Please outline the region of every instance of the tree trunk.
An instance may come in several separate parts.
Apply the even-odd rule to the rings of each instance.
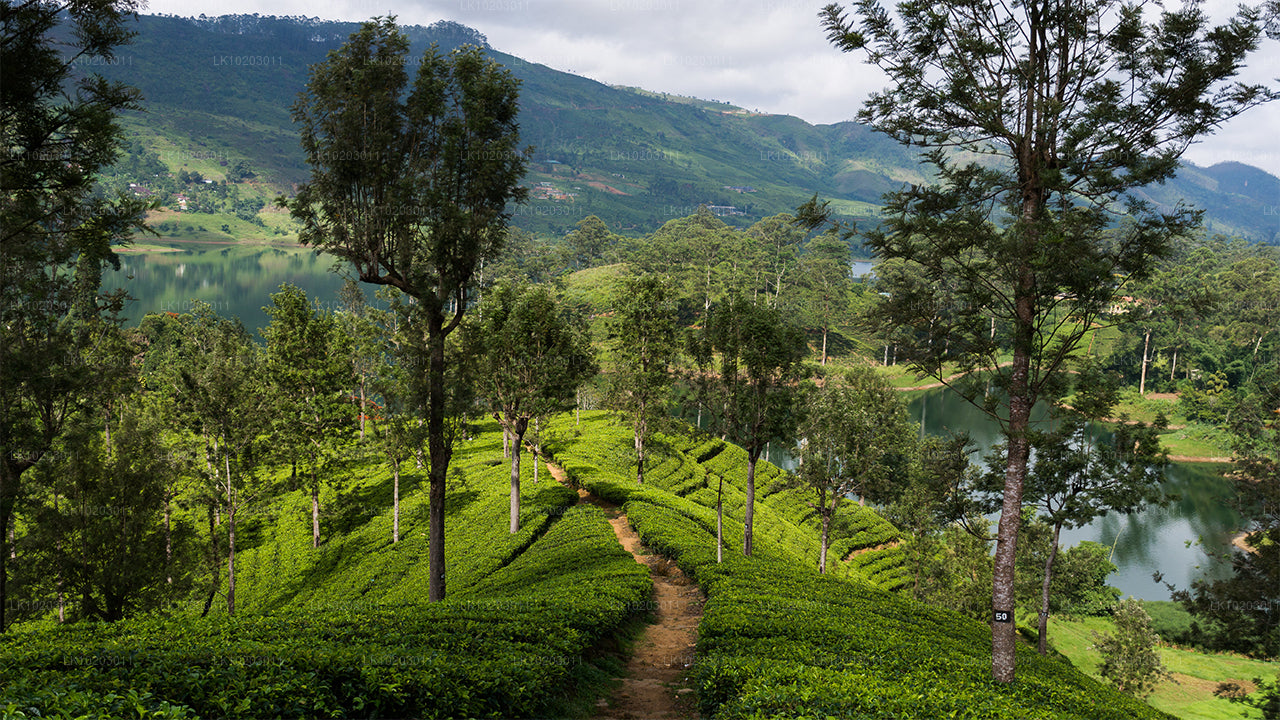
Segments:
[[[1147,330],[1145,334],[1144,347],[1141,364],[1140,387],[1140,395],[1145,395],[1145,382],[1148,363],[1148,354],[1150,335],[1150,330]]]
[[[639,423],[634,430],[634,443],[637,459],[637,484],[643,484],[644,476],[644,453],[643,430]]]
[[[169,586],[173,586],[172,567],[172,541],[171,518],[171,495],[166,491],[164,501],[165,552],[166,581]]]
[[[827,351],[828,329],[825,325],[822,329],[822,341],[821,364],[824,368],[827,363]]]
[[[209,558],[211,571],[213,576],[208,595],[201,614],[202,619],[208,615],[220,584],[219,561],[219,553],[216,542],[217,538],[215,516],[215,509],[211,500],[208,511],[210,546],[210,554]]]
[[[1171,383],[1174,381],[1177,361],[1178,353],[1177,349],[1174,349],[1173,352],[1169,378]]]
[[[399,486],[400,476],[398,459],[392,458],[393,480],[393,544],[398,543],[399,535],[399,521],[400,517],[399,498]]]
[[[445,502],[447,473],[451,450],[446,440],[445,415],[445,335],[442,317],[432,313],[428,321],[428,334],[430,358],[429,375],[428,440],[430,458],[429,479],[429,582],[428,595],[430,603],[444,600],[446,590],[445,541]]]
[[[750,557],[753,553],[753,531],[755,484],[755,471],[759,456],[759,450],[754,450],[749,453],[748,462],[746,488],[746,495],[744,507],[744,555]]]
[[[1033,329],[1033,299],[1030,292],[1020,292],[1016,301],[1018,320],[1009,389],[1010,414],[1007,433],[1008,449],[1002,508],[997,530],[997,540],[993,571],[992,664],[993,677],[997,682],[1012,683],[1015,675],[1016,626],[1013,620],[1016,546],[1020,527],[1023,488],[1029,454],[1028,433],[1033,402],[1030,385],[1030,348]],[[1029,271],[1025,271],[1021,283],[1030,284]]]
[[[520,426],[521,420],[517,418],[516,423],[517,427],[512,430],[510,488],[510,533],[517,533],[519,529],[520,497],[520,463],[521,447],[524,428]]]
[[[503,458],[506,459],[510,457],[510,438],[509,431],[504,425],[502,428],[503,454]]]
[[[366,382],[362,373],[359,386],[360,406],[359,412],[360,432],[360,439],[363,443],[366,433],[366,410],[367,406],[366,393]]]
[[[717,503],[716,507],[717,513],[717,526],[716,530],[717,550],[717,563],[723,563],[723,507],[722,503],[723,487],[723,476],[720,476],[717,493]]]
[[[829,528],[831,517],[831,512],[825,509],[825,500],[823,504],[821,533],[820,552],[819,562],[818,566],[820,574],[825,574],[827,557],[829,533]]]
[[[7,631],[7,621],[6,614],[8,605],[7,590],[7,575],[9,554],[6,547],[10,522],[11,522],[9,505],[1,495],[0,497],[0,633]]]
[[[313,457],[311,472],[311,510],[312,520],[313,548],[318,548],[320,537],[319,508],[319,489],[314,466],[315,461]]]
[[[1053,565],[1059,550],[1058,544],[1061,527],[1061,523],[1055,523],[1049,555],[1045,564],[1042,587],[1041,605],[1038,620],[1038,637],[1037,650],[1042,656],[1047,655],[1047,622],[1049,615],[1050,589]]]
[[[228,514],[228,586],[227,603],[229,616],[234,615],[235,593],[235,556],[236,504],[233,499],[231,478],[229,466],[229,457],[223,456],[226,463],[226,471]]]

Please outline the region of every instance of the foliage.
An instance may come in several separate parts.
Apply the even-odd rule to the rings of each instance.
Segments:
[[[244,551],[243,609],[233,617],[217,612],[203,619],[185,605],[169,618],[155,614],[108,625],[84,624],[23,629],[0,644],[0,710],[44,717],[78,717],[91,709],[101,717],[122,717],[136,707],[163,717],[558,717],[577,682],[599,677],[597,645],[646,608],[651,585],[646,569],[619,546],[604,514],[592,506],[573,507],[577,495],[556,483],[529,497],[526,531],[514,538],[501,526],[505,485],[496,424],[487,423],[475,439],[462,445],[455,468],[466,473],[466,485],[450,495],[451,520],[458,524],[449,547],[452,592],[448,602],[428,603],[420,590],[425,572],[415,560],[425,555],[424,513],[411,512],[405,540],[396,547],[386,543],[387,504],[379,502],[376,518],[312,552],[305,531],[277,508],[306,499],[305,491],[287,492],[255,508],[266,520],[264,543]],[[385,487],[385,478],[369,465],[367,491]],[[410,502],[420,511],[426,494],[418,492]]]
[[[984,670],[983,649],[990,632],[982,623],[878,589],[860,579],[818,575],[809,562],[796,562],[803,536],[812,544],[816,530],[811,520],[804,534],[788,535],[765,528],[765,511],[793,491],[770,493],[761,502],[762,527],[758,551],[752,558],[730,555],[718,564],[713,547],[715,527],[714,493],[700,502],[663,490],[683,483],[679,478],[663,478],[660,468],[680,475],[683,463],[655,464],[644,487],[626,480],[628,435],[602,417],[583,415],[583,434],[557,451],[563,464],[574,467],[582,483],[601,496],[625,503],[624,511],[647,546],[676,560],[707,594],[693,675],[703,715],[723,718],[790,717],[859,717],[907,720],[946,717],[969,718],[1119,719],[1169,717],[1087,678],[1061,659],[1037,657],[1028,647],[1020,649],[1021,681],[1011,687],[994,684]],[[729,445],[715,453],[716,441],[673,441],[670,446],[710,464],[729,452],[741,468],[746,453]]]
[[[112,162],[124,143],[116,114],[138,106],[138,91],[81,69],[86,65],[109,64],[132,35],[125,24],[137,5],[130,1],[97,0],[83,3],[16,3],[4,0],[0,60],[6,69],[0,92],[0,234],[0,539],[0,633],[6,628],[8,543],[16,505],[24,494],[23,475],[51,451],[75,415],[94,403],[96,392],[120,369],[119,356],[93,349],[110,332],[103,315],[119,310],[121,298],[98,298],[103,263],[120,264],[111,247],[142,228],[143,203],[135,199],[109,195],[96,187],[97,173]]]
[[[513,534],[519,530],[520,460],[526,430],[551,414],[571,408],[577,388],[598,371],[584,321],[579,316],[567,314],[544,286],[517,286],[502,285],[490,292],[478,311],[479,321],[467,330],[465,345],[477,364],[476,375],[480,394],[511,440],[511,486],[510,529]]]
[[[1159,637],[1151,628],[1151,620],[1138,600],[1130,598],[1122,601],[1115,606],[1114,612],[1115,632],[1095,637],[1095,645],[1103,659],[1099,672],[1122,692],[1141,697],[1149,695],[1157,683],[1169,677],[1169,673],[1162,663],[1157,648]]]
[[[451,385],[447,383],[446,339],[461,324],[479,269],[500,252],[510,217],[508,202],[524,200],[528,190],[518,185],[526,165],[526,153],[518,150],[518,80],[475,46],[464,46],[443,57],[433,45],[422,57],[411,87],[406,69],[409,41],[391,18],[379,18],[362,25],[342,48],[312,68],[311,79],[293,107],[292,118],[301,125],[301,143],[313,172],[292,201],[278,199],[303,226],[299,239],[351,263],[360,281],[395,287],[416,300],[408,323],[425,342],[425,381],[418,410],[427,427],[432,495],[430,598],[438,601],[445,597],[443,504],[452,444],[446,420]]]
[[[724,409],[711,415],[710,427],[743,446],[748,454],[744,541],[744,555],[752,555],[756,463],[771,440],[789,444],[796,430],[796,399],[802,358],[807,349],[801,331],[786,321],[778,310],[750,302],[733,293],[709,310],[704,330],[688,337],[689,351],[697,363],[702,381],[703,401],[709,406]],[[713,380],[707,380],[717,354],[719,359]]]
[[[675,307],[670,289],[663,280],[654,275],[626,279],[619,287],[614,302],[616,310],[610,324],[609,346],[614,366],[609,378],[608,403],[620,412],[633,431],[636,454],[637,482],[643,483],[646,442],[669,415],[671,374],[678,352]]]
[[[803,421],[797,431],[801,446],[797,479],[809,492],[812,504],[822,519],[822,548],[817,564],[820,572],[825,572],[828,533],[832,518],[846,498],[856,495],[861,499],[886,495],[885,488],[906,476],[909,459],[916,450],[917,429],[908,422],[905,406],[892,388],[869,367],[854,367],[841,378],[828,377],[822,387],[810,389],[804,397]]]
[[[1262,720],[1280,720],[1280,677],[1273,681],[1267,682],[1260,678],[1254,678],[1253,683],[1255,687],[1253,692],[1245,691],[1238,683],[1232,682],[1220,683],[1214,692],[1215,696],[1223,697],[1233,702],[1247,705],[1262,711]]]
[[[821,12],[829,40],[842,51],[865,51],[868,62],[886,71],[892,83],[867,99],[859,118],[904,144],[926,147],[925,157],[937,172],[935,181],[886,194],[885,222],[864,237],[878,257],[904,259],[907,272],[878,285],[882,298],[871,317],[876,329],[901,331],[900,348],[916,370],[946,383],[952,363],[967,371],[984,368],[1001,394],[987,394],[972,374],[961,392],[1002,424],[1007,440],[1003,502],[995,558],[993,612],[1013,611],[1014,563],[1034,404],[1053,393],[1068,360],[1126,282],[1144,277],[1174,238],[1196,227],[1199,214],[1178,206],[1166,214],[1131,191],[1174,176],[1181,152],[1221,123],[1280,94],[1271,88],[1234,81],[1246,57],[1257,48],[1265,29],[1261,11],[1245,8],[1227,24],[1209,28],[1207,16],[1195,5],[1144,19],[1145,6],[1105,0],[1066,5],[1032,2],[1016,5],[900,2],[896,18],[877,0],[858,0],[854,19],[835,3]],[[1001,683],[1014,681],[1014,624],[994,622],[992,673]],[[829,211],[815,199],[801,211],[811,226],[824,224]]]

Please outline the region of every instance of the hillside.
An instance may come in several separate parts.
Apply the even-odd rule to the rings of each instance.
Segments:
[[[522,138],[535,151],[525,183],[536,190],[530,203],[515,209],[515,225],[561,235],[587,214],[600,215],[613,229],[632,234],[650,232],[667,220],[691,214],[699,204],[715,205],[729,223],[744,225],[765,216],[791,210],[817,192],[848,218],[873,219],[883,192],[923,177],[914,153],[854,122],[815,126],[790,116],[749,114],[734,106],[638,89],[610,86],[491,50],[522,82]],[[205,239],[281,236],[294,232],[287,218],[270,210],[271,200],[308,176],[288,110],[308,77],[308,67],[339,46],[358,24],[313,19],[239,16],[199,19],[141,16],[136,39],[111,66],[94,69],[142,89],[149,111],[126,120],[135,148],[110,180],[123,190],[131,181],[163,196],[167,205],[178,211],[176,193],[212,212],[197,223],[206,227]],[[1265,210],[1277,202],[1280,180],[1249,166],[1225,164],[1206,169],[1188,165],[1176,181],[1147,191],[1152,199],[1169,207],[1181,197],[1206,210],[1210,230],[1274,243],[1280,222]],[[484,36],[455,23],[438,23],[430,28],[406,27],[415,55],[433,41],[446,48],[465,42],[485,44]],[[239,192],[241,205],[211,196],[206,180],[224,181]],[[199,171],[201,180],[178,185],[156,176]],[[163,168],[143,169],[148,153],[155,153]]]
[[[506,530],[506,471],[497,424],[486,421],[456,454],[447,505],[449,597],[434,605],[425,599],[426,493],[416,472],[401,477],[401,543],[391,543],[390,477],[376,459],[353,469],[340,495],[332,486],[324,492],[324,541],[318,549],[310,545],[306,490],[289,489],[286,467],[275,473],[271,491],[246,511],[234,618],[219,598],[203,618],[204,590],[169,612],[110,624],[35,622],[0,638],[0,704],[15,717],[376,717],[561,717],[583,713],[619,672],[617,647],[649,605],[650,573],[620,546],[603,513],[544,474],[535,484],[531,462],[524,466],[522,530],[514,535]],[[901,581],[902,564],[892,549],[858,554],[825,577],[813,570],[817,542],[812,513],[769,464],[761,463],[756,558],[740,557],[742,451],[717,439],[678,434],[662,437],[645,487],[626,480],[629,436],[607,413],[561,416],[546,429],[547,444],[570,478],[605,500],[617,502],[649,549],[673,558],[707,595],[690,682],[703,713],[723,718],[841,716],[907,720],[943,717],[1090,720],[1167,717],[1094,681],[1060,659],[1019,652],[1020,681],[1007,689],[993,685],[988,676],[989,630],[982,624],[887,591]],[[897,531],[869,510],[853,506],[838,530],[834,559],[893,540]],[[714,561],[714,490],[724,478],[727,532],[724,564]]]

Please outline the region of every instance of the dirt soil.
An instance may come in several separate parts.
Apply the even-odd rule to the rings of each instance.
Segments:
[[[698,718],[695,694],[686,681],[693,663],[698,626],[705,598],[697,586],[671,561],[660,555],[650,553],[617,506],[601,500],[580,487],[577,492],[582,500],[603,508],[621,544],[640,563],[648,566],[654,587],[650,608],[653,619],[635,642],[621,685],[610,698],[598,701],[595,718],[615,720],[657,720]],[[556,480],[567,484],[567,478],[560,467],[548,463],[547,467]]]

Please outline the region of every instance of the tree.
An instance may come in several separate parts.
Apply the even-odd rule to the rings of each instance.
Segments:
[[[809,240],[799,261],[803,299],[803,314],[809,327],[817,327],[821,333],[821,364],[825,367],[828,355],[828,336],[831,329],[849,315],[850,297],[852,282],[850,275],[851,262],[848,244],[833,233],[825,233]]]
[[[442,57],[433,46],[424,53],[411,87],[406,70],[409,41],[389,17],[366,22],[343,47],[312,68],[310,80],[292,109],[312,175],[292,201],[280,200],[302,224],[300,240],[352,263],[360,281],[395,287],[414,299],[413,330],[424,338],[426,349],[425,387],[419,406],[427,427],[429,459],[429,600],[438,601],[445,597],[444,517],[445,485],[452,448],[446,415],[451,389],[446,382],[446,340],[462,321],[478,267],[497,256],[506,237],[510,201],[522,201],[528,192],[517,184],[525,170],[527,153],[518,150],[518,81],[475,46],[463,46]]]
[[[1227,24],[1212,28],[1198,3],[1146,20],[1147,4],[1104,0],[1033,0],[1013,5],[991,2],[900,3],[894,16],[876,0],[858,0],[856,20],[834,3],[820,13],[830,41],[842,51],[866,50],[867,60],[887,73],[892,84],[868,98],[858,118],[905,144],[924,147],[938,179],[887,195],[883,223],[864,237],[877,256],[917,263],[931,281],[950,284],[946,291],[915,297],[889,288],[875,315],[876,326],[908,328],[900,348],[919,373],[945,379],[944,362],[965,370],[1009,364],[991,373],[1006,401],[988,407],[979,381],[970,382],[967,396],[1000,420],[1008,441],[1004,495],[998,528],[993,589],[993,678],[1012,683],[1015,674],[1014,563],[1030,437],[1032,406],[1048,391],[1096,317],[1109,306],[1122,283],[1141,277],[1174,237],[1194,227],[1199,213],[1180,207],[1164,215],[1129,191],[1174,176],[1181,153],[1193,142],[1244,110],[1278,96],[1274,89],[1232,81],[1265,32],[1260,11],[1245,8]],[[814,228],[826,220],[827,209],[815,201],[799,212]],[[1006,332],[992,333],[993,318]]]
[[[703,330],[690,336],[689,347],[701,374],[715,373],[714,381],[706,386],[710,393],[705,403],[710,407],[721,407],[723,412],[711,414],[711,430],[717,430],[747,451],[748,459],[744,516],[744,555],[752,556],[756,465],[771,440],[789,445],[797,426],[795,401],[802,369],[801,361],[808,350],[803,331],[785,321],[778,310],[751,303],[733,293],[709,310]],[[718,496],[717,514],[722,517],[722,507]],[[714,367],[716,356],[720,359],[718,367]],[[718,553],[721,541],[718,527]]]
[[[1096,437],[1097,431],[1088,424],[1109,416],[1118,396],[1115,381],[1089,362],[1084,362],[1075,376],[1076,392],[1071,409],[1066,409],[1057,426],[1050,430],[1031,429],[1029,436],[1035,460],[1028,472],[1023,491],[1024,505],[1035,507],[1050,531],[1041,575],[1038,630],[1038,652],[1047,655],[1047,623],[1050,612],[1051,588],[1061,529],[1081,527],[1110,512],[1133,513],[1152,502],[1162,502],[1160,487],[1168,460],[1157,436],[1160,428],[1140,423],[1120,422],[1108,443]],[[1003,479],[997,465],[1008,449],[997,447],[990,456],[988,466],[998,468],[989,473],[981,490],[986,496],[985,510],[992,511],[1001,505]]]
[[[1235,651],[1262,658],[1273,658],[1280,654],[1280,618],[1275,610],[1280,604],[1280,371],[1272,370],[1263,374],[1252,383],[1245,400],[1238,407],[1229,426],[1235,437],[1233,445],[1237,463],[1232,482],[1236,495],[1235,505],[1247,523],[1244,540],[1249,550],[1234,550],[1231,559],[1232,575],[1219,580],[1196,580],[1189,589],[1170,588],[1173,597],[1204,624],[1192,624],[1192,639],[1214,649]]]
[[[577,223],[576,228],[564,237],[564,251],[570,268],[581,269],[590,267],[603,257],[617,240],[604,222],[595,215],[589,215]]]
[[[817,495],[817,503],[810,503],[821,519],[821,540],[818,567],[825,574],[830,525],[841,503],[854,493],[864,499],[873,485],[887,485],[896,477],[905,478],[909,459],[916,449],[916,429],[907,417],[906,409],[891,386],[867,366],[855,366],[840,379],[828,377],[822,387],[809,390],[804,398],[803,420],[798,431],[801,447],[797,480]]]
[[[578,386],[597,371],[585,320],[565,315],[547,288],[540,286],[501,286],[489,294],[480,313],[482,320],[469,332],[467,345],[479,364],[476,374],[480,394],[486,398],[494,416],[511,436],[511,472],[510,533],[519,531],[520,488],[520,458],[524,436],[532,421],[572,408]]]
[[[1157,648],[1159,637],[1152,628],[1151,620],[1139,600],[1129,598],[1116,605],[1113,617],[1116,632],[1099,636],[1096,631],[1094,648],[1103,656],[1098,674],[1116,686],[1119,691],[1145,698],[1162,679],[1169,678],[1170,674],[1161,661]]]
[[[779,306],[784,282],[795,282],[788,277],[797,270],[799,247],[805,238],[805,232],[795,224],[795,219],[790,213],[782,213],[761,219],[743,232],[747,240],[755,244],[755,250],[759,257],[757,263],[758,270],[767,275],[757,283],[768,296],[772,288],[770,304],[775,308]]]
[[[240,512],[264,490],[260,476],[265,465],[274,458],[271,425],[276,412],[269,386],[264,381],[265,369],[262,354],[239,322],[217,317],[206,303],[196,303],[188,322],[187,355],[180,371],[181,395],[185,426],[202,437],[204,448],[205,501],[209,503],[211,555],[217,556],[216,526],[220,517],[226,520],[227,613],[234,616],[236,580],[236,534]],[[221,584],[215,568],[211,590],[204,608],[206,614]]]
[[[337,321],[332,314],[310,304],[304,291],[285,282],[279,292],[271,294],[272,304],[264,308],[272,320],[262,331],[266,342],[264,360],[267,373],[278,399],[276,435],[282,446],[304,453],[309,464],[313,547],[320,547],[320,472],[336,455],[351,408],[347,393],[353,373],[348,356],[340,347]]]
[[[68,321],[78,300],[82,303],[81,320],[100,314],[95,301],[103,262],[120,263],[110,247],[142,227],[143,202],[96,193],[97,172],[113,163],[124,143],[116,119],[118,111],[139,108],[137,90],[80,70],[89,64],[109,64],[117,48],[129,41],[128,18],[138,6],[134,2],[97,0],[85,3],[5,3],[1,6],[0,63],[5,69],[0,88],[0,254],[0,633],[6,629],[8,543],[16,504],[24,493],[23,478],[54,446],[101,378],[97,370],[87,364],[84,351],[96,338],[88,324]]]
[[[643,484],[646,441],[651,437],[655,425],[667,417],[671,382],[670,371],[678,352],[675,308],[670,288],[663,280],[654,275],[624,279],[614,298],[614,314],[609,323],[609,346],[614,364],[609,380],[608,396],[611,405],[620,412],[632,427],[636,454],[637,482]]]
[[[171,599],[173,542],[174,535],[167,515],[166,490],[186,462],[169,451],[162,437],[161,419],[140,408],[142,398],[132,397],[109,440],[98,422],[84,416],[64,439],[58,461],[45,468],[53,495],[33,519],[47,561],[46,574],[56,578],[60,609],[64,594],[78,604],[76,619],[114,621],[139,611],[160,607],[165,599]],[[189,535],[181,524],[176,534],[182,547]]]

